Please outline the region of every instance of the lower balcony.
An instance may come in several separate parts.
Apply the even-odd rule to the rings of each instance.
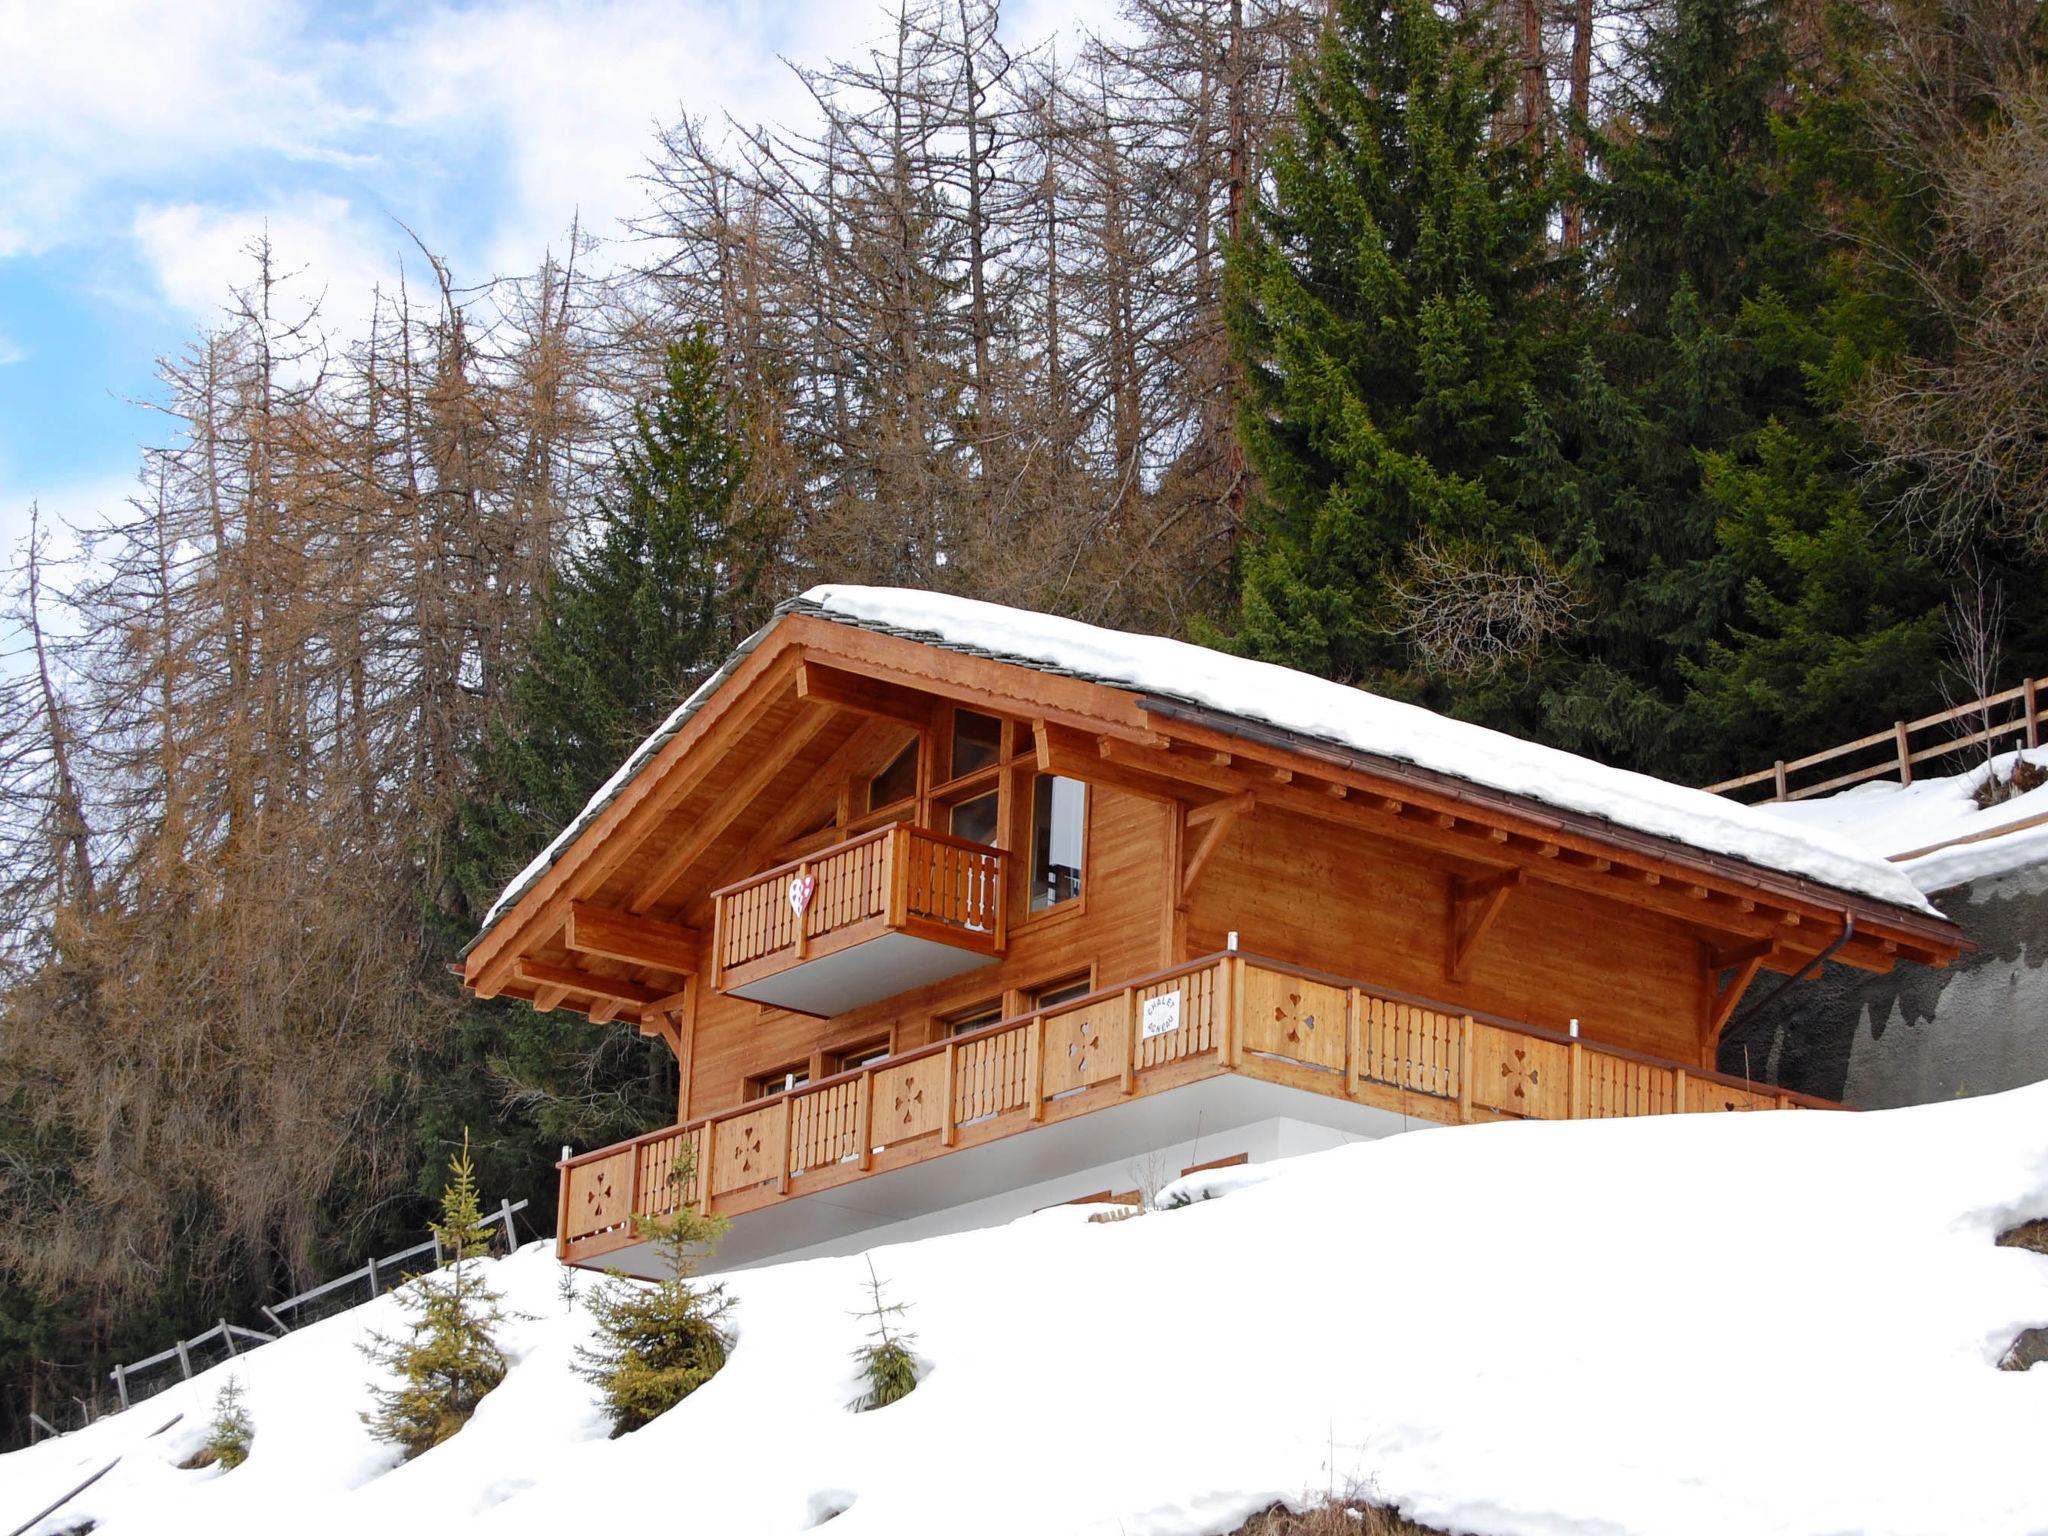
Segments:
[[[1001,849],[898,822],[715,891],[714,985],[728,994],[801,1013],[830,1016],[994,962],[1005,946],[1005,854]]]
[[[779,1095],[562,1162],[557,1252],[563,1260],[639,1271],[647,1255],[632,1218],[668,1214],[685,1204],[740,1220],[719,1253],[720,1268],[746,1263],[1113,1161],[1174,1140],[1190,1122],[1213,1134],[1264,1115],[1290,1114],[1355,1134],[1381,1134],[1412,1124],[1841,1107],[1500,1019],[1463,1014],[1267,958],[1218,953],[1124,985],[864,1066]],[[858,1198],[807,1199],[856,1184]]]

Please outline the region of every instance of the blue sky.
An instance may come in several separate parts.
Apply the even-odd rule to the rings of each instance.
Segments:
[[[639,205],[634,177],[649,153],[655,125],[688,112],[753,121],[800,121],[807,103],[782,58],[813,64],[853,53],[883,29],[882,10],[870,0],[625,0],[577,5],[551,0],[296,4],[283,0],[0,0],[0,535],[12,561],[32,503],[77,525],[116,508],[132,488],[140,445],[161,438],[163,420],[134,402],[152,397],[154,360],[183,346],[247,274],[241,250],[263,228],[308,293],[324,294],[327,328],[346,335],[376,281],[390,279],[411,249],[401,221],[453,261],[459,281],[530,270],[579,213],[586,227],[608,235]],[[1083,26],[1108,24],[1112,0],[1012,0],[1004,30],[1024,45],[1057,34],[1066,53]]]

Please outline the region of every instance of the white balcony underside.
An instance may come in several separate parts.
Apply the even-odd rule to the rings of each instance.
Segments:
[[[807,960],[776,974],[724,989],[730,995],[809,1015],[828,1017],[996,962],[996,957],[910,934],[891,931],[823,957]]]
[[[1429,1122],[1234,1074],[1135,1099],[815,1194],[740,1215],[706,1272],[730,1271],[791,1258],[847,1254],[884,1244],[1000,1224],[1038,1209],[1107,1190],[1156,1189],[1192,1164],[1248,1153],[1252,1163],[1429,1126]],[[648,1245],[639,1244],[605,1256],[600,1267],[641,1275],[655,1274]],[[792,1194],[802,1195],[800,1173],[792,1181]]]

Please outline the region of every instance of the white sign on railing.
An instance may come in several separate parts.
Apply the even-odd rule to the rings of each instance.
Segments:
[[[1147,998],[1142,1005],[1141,1038],[1148,1040],[1179,1029],[1181,1021],[1181,991],[1177,990]]]

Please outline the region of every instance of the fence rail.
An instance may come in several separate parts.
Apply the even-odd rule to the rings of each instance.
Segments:
[[[1761,785],[1771,787],[1763,803],[1804,799],[1896,773],[1901,785],[1911,785],[1916,765],[1980,745],[1993,752],[2001,745],[2034,748],[2040,745],[2040,697],[2048,688],[2048,678],[2028,678],[2015,687],[1916,720],[1895,722],[1890,728],[1794,760],[1780,760],[1768,768],[1706,786],[1707,792],[1733,796]],[[1794,787],[1791,780],[1809,770],[1878,752],[1877,758],[1826,778]],[[1916,749],[1913,738],[1946,729],[1946,736]],[[1963,729],[1975,716],[1976,729]]]
[[[851,1070],[796,1089],[562,1161],[558,1254],[582,1262],[637,1242],[636,1219],[694,1205],[707,1214],[739,1214],[794,1196],[818,1192],[968,1145],[1226,1072],[1237,1072],[1445,1122],[1511,1118],[1584,1119],[1631,1115],[1840,1106],[1505,1019],[1467,1012],[1268,958],[1225,952]]]

